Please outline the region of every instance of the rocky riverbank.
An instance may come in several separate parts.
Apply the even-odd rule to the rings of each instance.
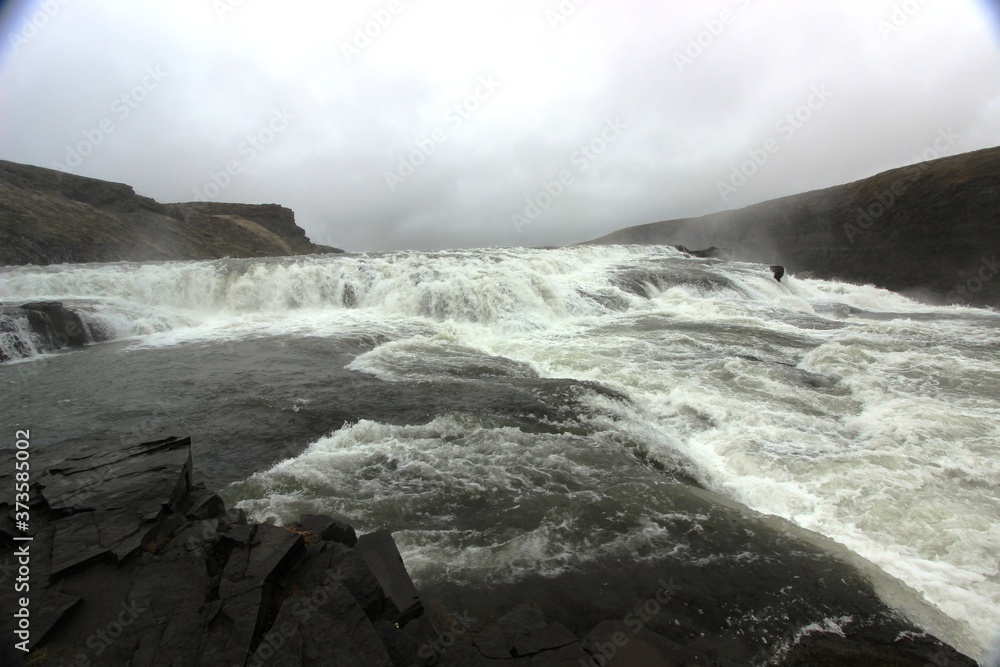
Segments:
[[[571,618],[550,620],[544,595],[507,604],[502,598],[479,601],[490,613],[472,612],[422,597],[410,579],[391,535],[383,530],[358,536],[344,518],[306,515],[290,527],[253,523],[197,482],[189,438],[170,438],[131,446],[55,444],[32,451],[29,530],[16,526],[14,496],[1,502],[0,554],[4,583],[0,590],[3,619],[3,665],[311,665],[408,667],[412,665],[557,667],[587,666],[747,665],[746,647],[760,639],[742,637],[744,628],[715,628],[716,638],[684,642],[653,630],[667,626],[677,638],[714,625],[746,590],[760,587],[737,562],[724,566],[728,583],[696,581],[698,576],[719,579],[718,568],[651,573],[645,582],[650,594],[620,609],[616,615],[591,623],[592,609],[576,608],[577,620],[588,619],[589,631],[580,632]],[[766,664],[819,666],[856,664],[911,665],[941,664],[974,667],[974,662],[897,616],[875,597],[861,576],[816,554],[808,554],[816,582],[797,582],[788,568],[786,588],[804,585],[829,606],[829,622],[800,627],[801,619],[786,619],[795,634],[776,638]],[[842,617],[843,587],[856,597],[848,617]],[[775,590],[755,593],[755,598],[782,594]],[[717,595],[728,588],[733,600]],[[595,607],[602,594],[593,590]],[[27,533],[32,541],[14,541]]]
[[[162,204],[150,198],[137,195],[131,186],[78,176],[49,169],[0,160],[0,265],[8,265],[130,261],[198,260],[228,257],[257,257],[342,252],[338,249],[312,243],[297,224],[291,210],[275,204],[254,205],[205,202]]]
[[[1000,307],[1000,224],[1000,148],[992,148],[891,170],[857,182],[768,201],[737,210],[624,228],[590,242],[604,244],[684,244],[690,247],[720,246],[728,249],[731,259],[769,264],[781,264],[794,273],[807,272],[816,277],[877,286],[936,302],[977,306]]]

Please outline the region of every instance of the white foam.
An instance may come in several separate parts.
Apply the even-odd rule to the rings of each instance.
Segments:
[[[6,359],[17,361],[21,361],[37,357],[40,353],[30,332],[30,328],[26,316],[9,316],[0,314],[3,320],[0,330],[0,351]]]
[[[7,268],[0,271],[0,300],[70,300],[116,333],[146,347],[264,336],[339,335],[367,330],[386,342],[356,359],[349,368],[394,381],[444,377],[467,370],[595,380],[630,397],[632,406],[609,400],[594,417],[608,439],[590,439],[611,450],[627,442],[755,510],[778,515],[838,541],[919,591],[931,603],[965,626],[971,653],[981,656],[1000,620],[1000,586],[995,555],[1000,552],[1000,362],[995,351],[1000,314],[966,308],[929,306],[878,288],[786,276],[779,284],[764,266],[689,259],[668,248],[583,246],[551,250],[505,249],[199,262]],[[520,433],[447,417],[417,428],[358,423],[316,443],[302,456],[248,480],[239,493],[257,517],[287,518],[302,510],[337,511],[349,505],[364,526],[383,526],[399,501],[403,549],[426,569],[442,558],[459,572],[496,567],[514,576],[522,565],[545,557],[556,569],[583,555],[559,551],[573,525],[535,513],[531,525],[516,525],[523,514],[510,503],[504,530],[467,549],[468,530],[444,525],[467,510],[441,502],[440,489],[454,488],[468,499],[492,494],[556,504],[559,497],[534,470],[553,475],[578,495],[600,489],[610,461],[565,463],[578,440]],[[609,550],[646,540],[639,531],[600,543]],[[377,474],[391,460],[392,474]]]
[[[835,539],[910,585],[939,609],[965,626],[949,639],[979,656],[1000,618],[1000,587],[996,556],[1000,549],[1000,408],[996,398],[1000,369],[995,352],[996,316],[928,306],[882,290],[814,281],[789,281],[788,285],[740,271],[730,277],[750,299],[735,298],[732,291],[712,295],[686,287],[671,287],[656,295],[657,310],[635,319],[626,314],[605,319],[601,329],[570,333],[559,329],[480,342],[492,352],[527,362],[543,375],[598,380],[630,395],[643,410],[624,415],[628,430],[679,449],[681,459],[693,462],[697,479],[758,510],[781,516]],[[812,305],[833,303],[896,314],[885,320],[851,319],[841,328],[802,330],[789,322],[761,318],[761,303],[782,309],[822,314]],[[794,369],[731,357],[742,352],[781,361],[831,380],[828,392],[797,382]],[[727,342],[726,330],[744,330],[746,350]],[[702,324],[698,334],[674,333],[678,323]],[[776,343],[773,334],[794,335],[795,348]],[[639,324],[663,323],[661,330],[642,331]],[[676,463],[676,450],[665,457]],[[812,351],[795,349],[800,342]]]
[[[989,647],[988,654],[982,663],[983,667],[1000,667],[1000,628],[998,628],[992,641]]]
[[[472,417],[444,416],[424,425],[399,427],[362,420],[312,444],[298,457],[285,461],[225,490],[224,495],[258,520],[287,522],[306,512],[346,513],[360,531],[391,526],[412,575],[418,580],[444,577],[455,582],[513,581],[528,574],[554,576],[588,561],[614,556],[632,558],[665,532],[664,524],[684,518],[691,521],[707,520],[643,507],[643,497],[633,493],[635,525],[631,530],[607,529],[595,521],[594,515],[610,495],[622,492],[608,481],[629,455],[613,447],[595,447],[593,441],[581,436],[525,433],[517,428],[484,426]],[[590,536],[586,549],[581,548],[580,535]]]
[[[779,665],[791,650],[811,634],[835,634],[842,637],[846,636],[843,629],[856,621],[851,617],[839,617],[837,618],[827,618],[820,622],[815,622],[802,627],[790,638],[781,640],[773,647],[769,656],[764,664],[769,665]]]

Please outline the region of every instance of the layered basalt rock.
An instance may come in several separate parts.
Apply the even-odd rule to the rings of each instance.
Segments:
[[[0,265],[48,264],[127,261],[199,260],[229,257],[260,257],[342,252],[338,249],[312,243],[296,223],[292,210],[275,204],[256,205],[207,202],[164,204],[137,194],[131,186],[0,160]]]

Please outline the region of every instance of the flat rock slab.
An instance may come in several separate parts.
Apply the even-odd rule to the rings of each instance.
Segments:
[[[363,558],[398,611],[398,615],[395,621],[401,627],[424,612],[419,595],[406,570],[399,551],[389,531],[379,531],[361,536],[355,548],[358,554]]]
[[[103,545],[99,528],[95,520],[95,512],[83,512],[66,518],[56,524],[52,560],[52,574],[58,575],[80,565],[99,558],[112,556],[112,551]]]
[[[56,512],[75,512],[105,510],[127,510],[147,521],[154,521],[164,507],[172,508],[185,499],[192,484],[193,463],[190,452],[190,438],[172,438],[129,446],[115,446],[110,452],[106,444],[85,447],[56,444],[39,449],[35,455],[34,464],[44,466],[45,472],[34,478],[47,505]]]
[[[39,450],[32,465],[39,472],[32,502],[33,525],[31,599],[32,631],[30,644],[32,664],[75,665],[245,665],[257,657],[275,665],[426,665],[417,639],[399,629],[400,620],[424,610],[389,533],[367,538],[363,551],[349,546],[358,542],[353,528],[335,517],[307,516],[297,529],[247,523],[242,512],[228,512],[219,496],[194,485],[189,439],[172,439],[116,448],[52,446]],[[0,564],[13,559],[12,503],[1,504]],[[0,609],[16,609],[13,586],[0,587]],[[24,664],[25,655],[5,649],[0,655],[3,666]],[[0,632],[13,637],[13,616],[0,616]],[[385,581],[405,609],[405,616],[387,595],[380,581]],[[368,563],[380,568],[378,577]]]

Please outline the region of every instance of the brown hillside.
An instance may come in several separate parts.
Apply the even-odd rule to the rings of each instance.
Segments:
[[[0,265],[75,263],[86,262],[215,259],[223,257],[255,257],[340,252],[333,248],[313,244],[296,224],[292,210],[273,204],[259,205],[208,203],[160,204],[152,199],[137,195],[129,185],[97,180],[32,166],[0,161]]]

